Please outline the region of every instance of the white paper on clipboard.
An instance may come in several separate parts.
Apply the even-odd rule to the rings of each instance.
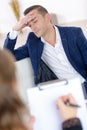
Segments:
[[[64,82],[61,81],[61,83],[58,82],[48,83],[44,85],[38,86],[42,89],[40,89],[37,87],[28,89],[27,91],[29,104],[31,114],[35,116],[36,120],[34,127],[34,130],[62,130],[61,126],[62,120],[59,112],[57,108],[56,107],[56,99],[60,96],[65,95],[70,93],[74,96],[78,103],[81,107],[79,108],[78,109],[77,117],[79,117],[82,123],[83,129],[84,130],[86,130],[87,128],[87,122],[86,124],[87,118],[87,110],[85,102],[84,97],[83,91],[81,86],[80,81],[78,78],[74,78],[76,79],[72,79],[66,82],[62,81]]]

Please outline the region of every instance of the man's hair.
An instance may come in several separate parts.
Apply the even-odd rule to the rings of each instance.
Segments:
[[[15,58],[14,57],[11,53],[11,52],[5,49],[6,50],[1,50],[0,48],[0,85],[5,85],[9,86],[13,84],[13,81],[16,81],[16,67],[14,61],[15,63]]]
[[[40,5],[34,5],[29,7],[24,11],[24,15],[25,15],[32,11],[32,10],[36,10],[41,14],[44,16],[47,12],[48,13],[47,9]]]

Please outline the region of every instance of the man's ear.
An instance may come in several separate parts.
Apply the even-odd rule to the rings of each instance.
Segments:
[[[29,120],[29,126],[28,124],[29,128],[28,126],[29,130],[34,130],[35,117],[33,116],[31,116]]]
[[[47,21],[49,21],[50,23],[51,19],[51,14],[47,13],[45,17],[46,17]]]

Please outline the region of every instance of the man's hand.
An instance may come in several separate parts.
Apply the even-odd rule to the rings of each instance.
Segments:
[[[17,31],[19,31],[28,26],[29,26],[29,24],[34,18],[35,20],[35,16],[34,13],[30,12],[30,13],[26,15],[16,23],[17,24],[13,26],[12,30]]]
[[[14,25],[12,29],[15,31],[19,31],[23,29],[23,28],[27,26],[28,22],[26,21],[28,21],[26,17],[27,16],[24,17],[17,22],[16,25]]]

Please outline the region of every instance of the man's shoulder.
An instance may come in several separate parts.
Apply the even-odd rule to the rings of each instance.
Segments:
[[[33,32],[29,32],[27,39],[27,43],[29,43],[29,45],[34,46],[35,45],[36,47],[36,43],[40,42],[42,40],[36,36]]]
[[[38,40],[39,38],[32,32],[30,32],[28,36],[29,39],[33,39]]]
[[[77,30],[81,30],[81,28],[80,27],[70,26],[55,26],[59,29],[62,30],[67,30],[65,31],[69,30],[76,31]]]
[[[80,32],[82,32],[82,29],[79,27],[66,26],[57,26],[58,30],[59,30],[60,34],[68,34],[69,36],[72,35],[76,35]]]

